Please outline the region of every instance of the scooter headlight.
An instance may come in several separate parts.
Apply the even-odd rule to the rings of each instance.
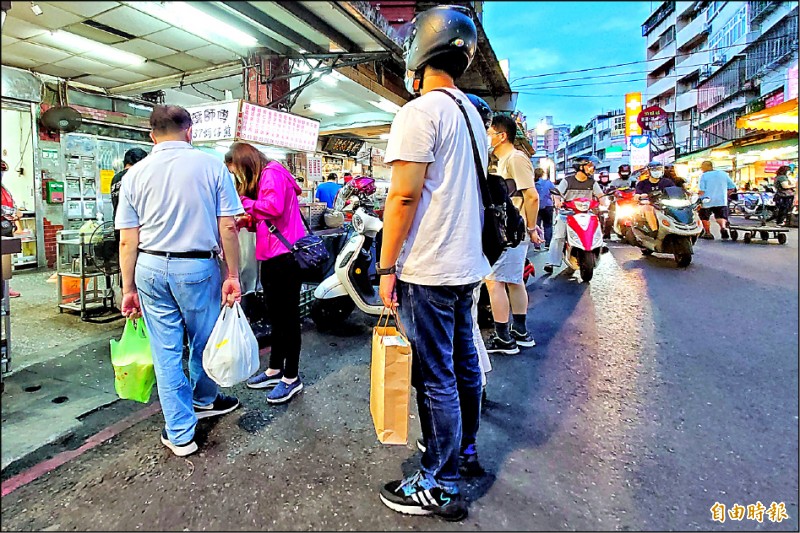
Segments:
[[[693,203],[687,199],[668,199],[670,198],[660,201],[664,206],[676,208],[687,207]]]
[[[574,203],[576,210],[577,210],[581,212],[585,212],[589,210],[591,204],[590,201],[586,201],[576,200],[572,203]]]
[[[636,207],[629,205],[622,205],[617,207],[616,214],[617,218],[629,218],[634,216],[636,212]]]

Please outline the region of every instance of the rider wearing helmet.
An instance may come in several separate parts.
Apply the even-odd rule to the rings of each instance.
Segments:
[[[492,121],[494,114],[487,102],[478,96],[468,93],[466,95],[470,102],[475,106],[482,118],[486,129],[491,128]]]
[[[600,160],[593,155],[583,155],[577,157],[572,164],[576,172],[574,176],[568,176],[560,181],[557,188],[561,194],[561,198],[555,198],[554,203],[558,209],[563,201],[568,201],[578,198],[592,196],[599,199],[604,195],[602,188],[593,178],[595,168],[600,165]],[[558,216],[556,220],[547,263],[544,268],[545,272],[552,273],[555,266],[562,264],[563,251],[567,230],[565,220]]]
[[[636,185],[635,191],[636,193],[635,198],[639,199],[643,195],[650,195],[655,192],[661,191],[667,188],[677,186],[670,178],[664,177],[664,164],[657,161],[652,161],[647,165],[648,178],[640,181]],[[657,219],[652,205],[647,204],[641,206],[640,214],[645,217],[650,230],[655,232],[658,228]]]
[[[627,188],[632,186],[631,179],[631,168],[629,164],[620,164],[617,171],[619,177],[611,182],[611,187],[614,189],[620,189]]]
[[[454,521],[467,517],[467,507],[458,490],[459,467],[478,467],[475,443],[479,424],[482,375],[471,326],[475,287],[491,270],[482,248],[482,205],[470,129],[476,139],[485,139],[484,119],[455,84],[473,60],[479,36],[468,7],[439,5],[418,14],[401,32],[407,73],[406,86],[417,97],[403,106],[394,117],[386,149],[385,162],[392,165],[392,183],[385,203],[383,236],[378,273],[381,277],[379,294],[384,305],[399,315],[400,323],[411,325],[406,333],[414,355],[412,383],[416,389],[422,431],[425,447],[418,471],[406,479],[389,482],[380,490],[380,499],[389,509],[409,514],[435,514]],[[488,148],[485,142],[477,142],[477,156],[484,169],[488,163]],[[454,99],[461,103],[468,119],[464,115]]]
[[[608,170],[601,170],[598,177],[598,182],[605,193],[610,189],[610,176]]]

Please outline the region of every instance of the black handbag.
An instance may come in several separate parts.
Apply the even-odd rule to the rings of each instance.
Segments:
[[[4,237],[13,237],[14,233],[15,226],[14,222],[8,220],[4,218],[0,218],[0,234]]]
[[[269,223],[269,231],[278,238],[291,253],[303,272],[303,279],[309,281],[315,280],[321,278],[324,267],[331,257],[321,238],[313,233],[308,222],[301,212],[301,217],[309,235],[304,236],[299,239],[292,245],[273,224]]]
[[[441,89],[434,89],[449,96],[458,106],[464,117],[469,132],[481,196],[484,207],[484,217],[482,232],[482,246],[484,254],[492,265],[498,260],[505,249],[516,247],[525,239],[527,233],[524,220],[512,202],[506,182],[501,176],[490,173],[486,175],[480,158],[476,141],[467,112],[461,100],[447,90]]]

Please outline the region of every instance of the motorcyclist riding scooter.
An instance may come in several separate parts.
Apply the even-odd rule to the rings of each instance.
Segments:
[[[664,164],[657,161],[652,161],[647,165],[648,173],[648,178],[640,181],[636,184],[635,191],[637,200],[641,199],[642,195],[649,195],[656,191],[662,191],[668,187],[673,187],[677,185],[669,178],[664,177]],[[644,218],[647,223],[647,227],[653,232],[657,231],[658,227],[653,205],[646,204],[641,206],[639,216]]]
[[[554,202],[557,208],[561,206],[562,202],[587,197],[602,198],[604,194],[599,184],[592,178],[595,168],[600,162],[597,157],[591,155],[587,156],[580,156],[574,161],[573,166],[576,171],[575,175],[564,178],[557,186],[560,195],[554,198]],[[563,217],[557,216],[555,222],[548,260],[544,268],[545,272],[552,273],[555,267],[561,265],[563,260],[562,256],[567,235],[567,225]]]

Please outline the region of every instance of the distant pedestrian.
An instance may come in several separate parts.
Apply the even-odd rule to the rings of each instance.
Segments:
[[[267,311],[267,318],[273,330],[271,351],[268,368],[247,381],[248,388],[259,389],[273,387],[267,396],[267,402],[274,404],[288,402],[296,394],[303,390],[303,384],[299,377],[299,361],[301,350],[300,292],[302,283],[300,267],[290,250],[278,236],[279,233],[291,246],[306,233],[299,206],[299,196],[303,193],[289,171],[277,161],[269,159],[249,143],[237,142],[231,146],[232,168],[243,185],[241,198],[245,211],[252,217],[256,235],[256,259],[261,262],[261,279]]]
[[[113,216],[115,220],[118,206],[120,190],[122,179],[131,167],[143,159],[147,156],[147,152],[141,148],[131,148],[125,152],[123,160],[124,169],[113,176],[110,186],[110,193],[113,211]],[[119,233],[117,230],[117,241],[119,241]]]
[[[534,172],[535,186],[539,195],[539,204],[538,221],[544,232],[544,250],[548,250],[551,242],[553,230],[553,223],[554,205],[551,191],[557,188],[553,182],[548,179],[543,179],[544,173],[543,169],[537,168]],[[539,249],[539,245],[535,245]]]
[[[316,199],[321,202],[325,202],[328,208],[332,209],[337,195],[342,186],[337,183],[338,176],[334,173],[330,173],[327,178],[327,181],[318,185],[316,192]]]
[[[710,199],[699,209],[699,216],[705,229],[700,238],[711,240],[715,239],[710,230],[710,218],[712,214],[720,228],[721,238],[729,239],[728,222],[729,214],[728,197],[731,192],[735,192],[736,186],[726,171],[714,170],[712,161],[704,161],[701,165],[702,174],[699,183],[699,195]]]
[[[237,399],[219,393],[217,384],[206,375],[202,365],[203,352],[219,314],[220,302],[232,306],[241,297],[238,273],[239,249],[234,215],[243,212],[232,178],[222,162],[213,156],[191,147],[192,121],[189,113],[179,106],[156,106],[150,115],[151,137],[155,144],[150,155],[132,167],[121,182],[115,225],[121,231],[120,260],[123,283],[122,313],[129,318],[144,317],[150,339],[160,401],[166,424],[161,436],[161,442],[179,456],[189,455],[198,449],[194,439],[197,419],[229,413],[240,406]],[[184,335],[189,341],[189,380],[183,372],[183,351]],[[223,283],[218,258],[220,251],[224,253],[228,274]]]
[[[481,372],[472,332],[473,290],[490,269],[481,247],[481,219],[483,208],[480,197],[475,154],[485,171],[488,160],[482,116],[453,82],[468,68],[477,47],[477,30],[467,7],[437,6],[415,16],[405,44],[408,89],[422,95],[403,106],[394,118],[384,160],[392,165],[392,177],[384,214],[384,235],[378,273],[381,277],[380,296],[385,306],[398,310],[413,349],[412,382],[416,389],[421,428],[426,445],[419,470],[403,480],[391,481],[380,490],[381,501],[392,510],[413,515],[437,514],[448,520],[461,520],[467,516],[467,507],[458,487],[459,465],[467,455],[477,455],[475,443],[480,418]],[[468,124],[452,96],[460,100],[470,120]],[[469,124],[475,140],[470,141]]]
[[[776,169],[775,186],[776,192],[774,197],[776,209],[775,214],[775,224],[781,225],[787,222],[794,202],[795,189],[788,175],[791,167],[784,165]]]
[[[1,166],[2,172],[0,180],[0,187],[2,191],[2,211],[1,215],[3,224],[3,237],[13,237],[14,233],[21,228],[19,222],[22,213],[17,208],[11,194],[5,187],[5,175],[8,169],[8,165],[5,161],[1,161]],[[9,288],[9,298],[17,298],[22,295],[18,292]]]

